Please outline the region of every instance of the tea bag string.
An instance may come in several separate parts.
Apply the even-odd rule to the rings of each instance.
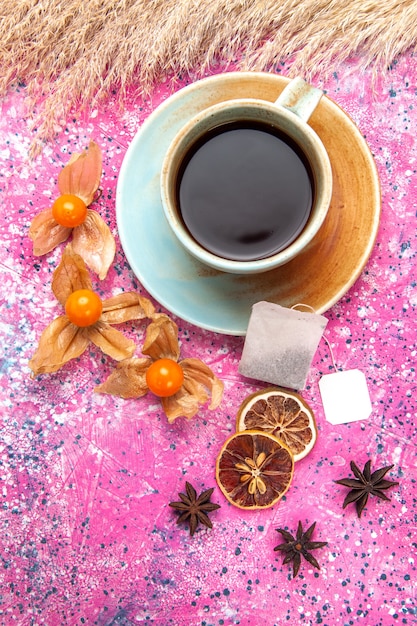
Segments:
[[[328,348],[330,355],[334,371],[337,371],[338,368],[337,368],[335,360],[333,351],[330,343],[325,335],[323,333],[322,337],[326,344]],[[314,308],[309,305],[302,303],[298,303],[291,306],[291,309],[295,310],[299,307],[303,307],[309,310],[313,313],[316,314],[316,312]]]

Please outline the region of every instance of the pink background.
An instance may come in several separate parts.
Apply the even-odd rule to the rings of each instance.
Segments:
[[[196,356],[208,363],[225,384],[224,401],[215,413],[204,409],[191,421],[180,419],[170,426],[155,397],[126,401],[92,392],[112,369],[114,363],[93,348],[55,374],[31,379],[28,363],[43,329],[61,310],[50,289],[51,275],[60,258],[62,247],[44,258],[34,258],[27,230],[34,215],[57,195],[56,176],[73,151],[82,151],[93,138],[103,150],[102,196],[97,206],[116,234],[117,252],[114,265],[100,288],[105,296],[134,288],[146,294],[128,266],[118,239],[115,218],[115,193],[119,169],[130,141],[150,112],[173,91],[169,83],[156,89],[153,100],[141,104],[129,95],[121,112],[111,98],[88,118],[71,117],[35,163],[26,159],[32,135],[23,117],[25,87],[17,87],[1,103],[0,132],[0,185],[2,204],[0,219],[1,318],[0,405],[0,511],[0,620],[2,624],[124,624],[148,624],[184,626],[304,624],[385,626],[417,623],[416,592],[416,338],[417,274],[416,269],[417,57],[407,54],[371,85],[371,72],[361,72],[353,61],[320,85],[351,116],[365,136],[376,161],[382,187],[382,218],[376,245],[362,275],[342,300],[326,313],[329,321],[325,334],[332,347],[337,365],[343,369],[359,368],[366,376],[373,407],[369,420],[332,427],[324,418],[318,385],[321,376],[332,371],[329,350],[321,341],[302,395],[314,408],[319,428],[319,441],[309,456],[297,464],[293,482],[284,500],[269,510],[247,513],[228,504],[215,483],[215,458],[224,441],[234,430],[236,412],[243,399],[264,384],[251,384],[237,373],[244,338],[214,334],[178,320],[183,357]],[[332,481],[350,475],[351,458],[361,467],[371,458],[373,467],[395,464],[388,477],[401,483],[389,492],[391,503],[371,498],[360,520],[352,504],[342,511],[345,489]],[[281,541],[276,527],[295,530],[299,519],[306,526],[317,520],[315,539],[328,541],[328,546],[314,553],[322,567],[318,573],[305,560],[295,580],[274,547]],[[222,506],[211,514],[213,530],[199,529],[191,539],[185,526],[176,525],[176,513],[168,506],[189,479],[198,491],[214,486],[213,500]],[[141,343],[144,325],[124,324],[123,332]]]

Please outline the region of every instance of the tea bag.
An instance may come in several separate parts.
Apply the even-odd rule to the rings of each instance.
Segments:
[[[283,307],[276,304],[262,301],[253,305],[246,336],[241,360],[239,366],[239,372],[247,377],[285,387],[300,390],[304,388],[309,370],[315,353],[328,321],[324,316],[311,312],[307,312]]]

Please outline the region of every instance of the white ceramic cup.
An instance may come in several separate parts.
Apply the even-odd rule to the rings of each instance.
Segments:
[[[288,262],[303,251],[316,235],[326,216],[330,204],[332,192],[332,172],[328,154],[320,139],[308,123],[309,118],[317,106],[323,94],[321,90],[309,85],[301,78],[296,78],[289,82],[276,101],[274,103],[250,98],[229,100],[211,106],[197,114],[179,131],[169,146],[162,166],[160,184],[162,204],[166,218],[173,232],[185,249],[193,256],[201,262],[220,271],[243,274],[259,273],[273,269]],[[226,258],[204,247],[187,228],[182,217],[178,197],[178,178],[182,163],[197,142],[201,142],[208,133],[225,124],[241,122],[267,125],[296,144],[308,161],[313,188],[313,197],[311,209],[307,220],[300,232],[295,233],[291,241],[282,249],[270,254],[249,260],[241,260]]]

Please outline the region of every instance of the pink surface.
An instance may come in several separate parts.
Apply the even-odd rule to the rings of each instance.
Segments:
[[[169,95],[168,87],[158,89],[153,101],[141,108],[132,95],[122,113],[111,100],[87,120],[69,121],[34,164],[25,160],[32,136],[22,116],[25,87],[18,87],[2,102],[0,158],[1,215],[0,220],[1,321],[0,404],[2,423],[0,434],[1,533],[0,537],[1,624],[149,624],[182,626],[303,624],[385,626],[417,623],[416,592],[416,333],[417,279],[416,263],[417,57],[405,56],[372,87],[369,74],[357,72],[353,63],[323,84],[328,94],[356,121],[374,154],[382,189],[382,219],[376,245],[363,274],[344,298],[325,314],[330,319],[325,333],[340,369],[360,368],[366,375],[373,407],[371,418],[348,425],[332,426],[324,418],[318,385],[321,375],[333,371],[327,344],[320,342],[303,395],[316,412],[320,438],[310,455],[297,464],[292,485],[281,503],[266,511],[244,512],[227,504],[215,482],[215,460],[222,443],[234,430],[236,412],[243,398],[260,387],[237,374],[244,339],[218,335],[178,320],[183,357],[195,356],[204,360],[225,383],[225,397],[218,411],[203,410],[191,422],[180,418],[170,426],[155,397],[126,401],[92,392],[112,369],[113,363],[91,346],[82,357],[55,374],[31,379],[28,363],[43,329],[61,310],[52,293],[49,281],[63,249],[35,259],[27,232],[32,218],[56,196],[56,176],[73,151],[83,150],[92,137],[103,150],[102,197],[96,206],[115,232],[118,247],[114,265],[99,288],[106,295],[136,288],[146,295],[127,264],[117,236],[115,217],[115,193],[119,169],[130,141],[150,111]],[[371,498],[360,520],[353,505],[341,509],[346,490],[333,481],[350,475],[351,458],[361,467],[371,458],[373,467],[395,464],[387,478],[401,483],[389,492],[390,502]],[[315,553],[322,570],[318,571],[304,561],[297,579],[274,548],[281,540],[275,529],[284,526],[294,533],[299,519],[306,526],[317,520],[315,539],[329,544]],[[211,514],[213,529],[199,529],[192,538],[168,505],[189,480],[198,491],[215,486],[212,500],[222,506]],[[141,342],[144,326],[136,322],[123,328],[127,335]]]

